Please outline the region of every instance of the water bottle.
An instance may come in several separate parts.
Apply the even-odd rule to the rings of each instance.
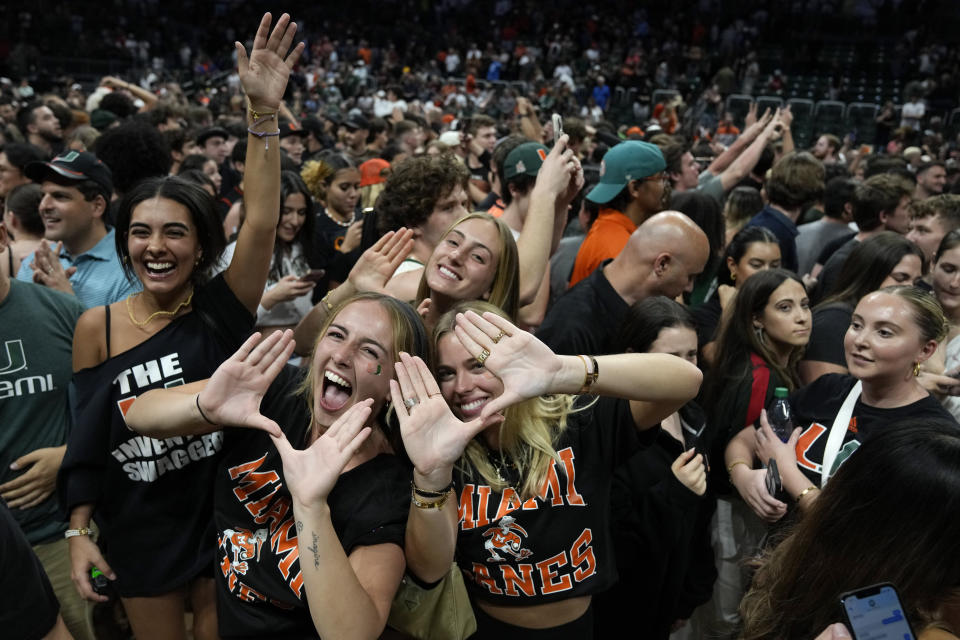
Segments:
[[[787,399],[788,395],[788,390],[783,387],[776,387],[774,394],[774,401],[771,407],[767,412],[767,417],[773,431],[784,443],[788,441],[795,427],[792,415],[791,408]]]

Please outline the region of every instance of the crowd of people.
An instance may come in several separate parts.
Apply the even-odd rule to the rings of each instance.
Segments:
[[[960,147],[922,110],[882,144],[855,146],[824,131],[808,150],[795,142],[792,110],[751,106],[741,124],[723,109],[721,81],[690,101],[668,97],[613,123],[606,75],[643,93],[673,83],[638,48],[634,64],[609,73],[605,47],[569,40],[564,26],[524,25],[511,1],[496,4],[511,54],[450,47],[432,63],[460,82],[399,68],[402,55],[361,39],[332,43],[283,16],[263,15],[254,37],[210,55],[195,77],[229,70],[222,91],[187,91],[185,83],[142,79],[105,76],[92,91],[72,82],[36,93],[28,78],[0,90],[0,343],[0,564],[4,589],[18,604],[0,614],[13,637],[90,639],[120,632],[138,638],[605,638],[629,633],[652,638],[826,639],[848,637],[840,596],[885,581],[898,588],[903,614],[922,640],[960,638],[960,519],[960,262]],[[767,23],[761,11],[729,37],[728,55],[736,56]],[[500,62],[500,72],[544,91],[478,85]],[[133,56],[150,61],[151,40],[117,39]],[[528,28],[556,38],[556,51],[518,39]],[[542,78],[546,65],[563,66],[568,48],[588,62]],[[242,39],[255,22],[246,8],[229,18]],[[925,49],[932,70],[951,63],[951,53]],[[786,429],[771,414],[785,399],[793,412]],[[739,85],[753,73],[749,64],[731,73]],[[151,45],[158,52],[170,24],[163,23]],[[436,7],[438,19],[469,2]],[[640,10],[626,24],[648,24]]]

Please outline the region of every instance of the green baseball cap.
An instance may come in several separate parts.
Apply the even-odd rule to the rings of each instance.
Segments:
[[[599,183],[585,197],[592,202],[604,205],[614,199],[630,181],[643,179],[666,170],[666,162],[659,147],[650,143],[633,140],[629,140],[617,144],[606,153],[601,163]]]
[[[549,151],[547,147],[541,144],[533,142],[528,142],[518,146],[509,153],[504,164],[505,179],[510,179],[520,175],[537,176],[540,169]]]

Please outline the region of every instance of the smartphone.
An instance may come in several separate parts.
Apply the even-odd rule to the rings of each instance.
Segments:
[[[703,440],[703,435],[707,425],[705,423],[698,432],[694,432],[685,428],[683,429],[685,451],[694,448],[697,454],[701,455],[704,462],[705,470],[710,471],[708,451]]]
[[[299,278],[301,281],[318,282],[324,277],[325,273],[325,269],[312,269],[306,274],[305,274]]]
[[[767,465],[767,470],[765,478],[766,489],[771,496],[779,499],[778,497],[782,490],[782,483],[777,464],[775,459],[770,458]]]
[[[554,145],[563,134],[563,123],[562,118],[559,114],[555,113],[552,116],[553,137]]]
[[[841,596],[841,604],[847,621],[847,625],[856,640],[915,640],[915,635],[903,612],[903,608],[895,587],[889,583],[882,583],[846,593]]]

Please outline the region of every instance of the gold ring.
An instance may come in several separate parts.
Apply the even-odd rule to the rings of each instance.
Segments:
[[[482,365],[484,364],[486,359],[490,356],[490,351],[484,348],[483,348],[476,358],[477,362]]]
[[[498,335],[493,338],[493,342],[494,344],[498,344],[499,342],[505,335],[504,331],[501,330],[498,334]]]

